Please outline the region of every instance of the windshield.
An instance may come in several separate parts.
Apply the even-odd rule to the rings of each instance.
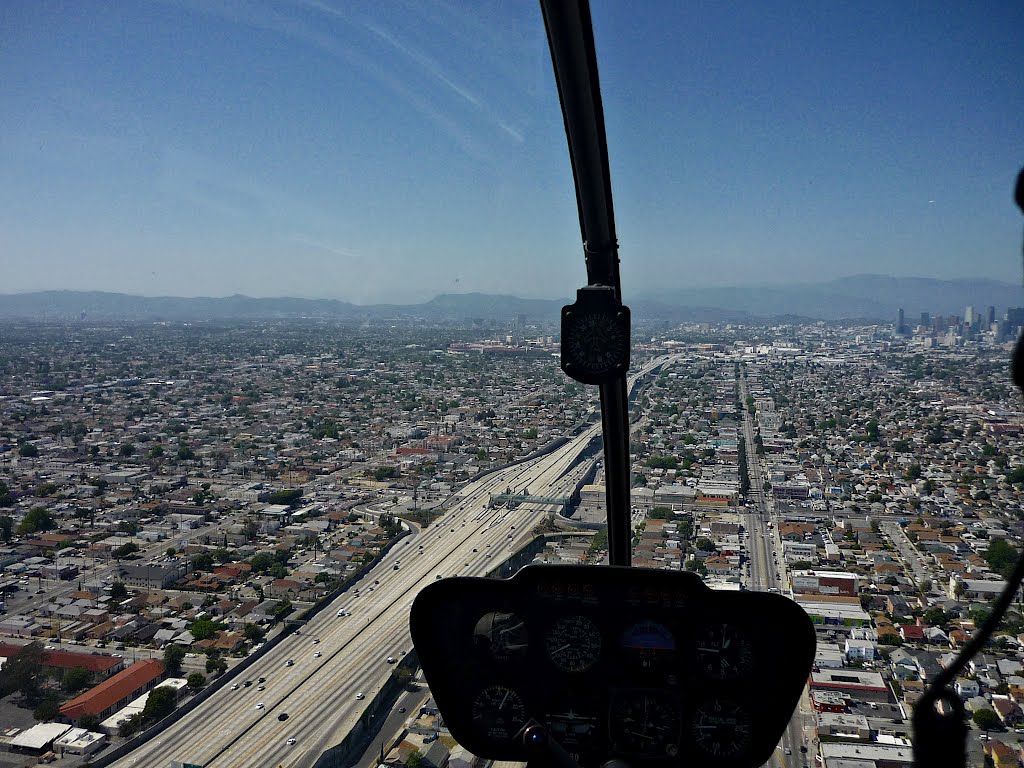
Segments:
[[[173,758],[201,765],[257,739],[274,740],[274,763],[306,765],[348,734],[348,722],[317,714],[304,732],[273,688],[274,676],[324,681],[304,665],[330,661],[343,641],[371,647],[341,623],[372,624],[393,584],[419,585],[453,575],[507,575],[527,561],[605,563],[605,484],[596,389],[573,383],[558,370],[560,309],[587,282],[566,139],[540,10],[531,3],[167,2],[4,4],[0,26],[0,229],[0,508],[8,637],[29,650],[3,704],[20,723],[67,721],[93,729],[120,710],[96,705],[98,678],[153,658],[188,694],[260,691],[231,711],[231,734]],[[872,8],[746,3],[594,3],[592,10],[611,167],[624,302],[632,308],[632,554],[635,565],[698,572],[714,588],[776,591],[795,599],[819,626],[816,670],[776,759],[854,760],[850,728],[883,760],[907,760],[914,695],[983,619],[1019,551],[1021,405],[1006,383],[1008,351],[1024,323],[1019,271],[1020,225],[1009,198],[1024,141],[1020,5]],[[960,683],[973,708],[969,753],[979,761],[989,738],[1015,747],[1016,691],[1024,616],[1011,612],[990,659]],[[346,717],[358,718],[405,660],[409,637],[397,612],[370,671],[344,689]],[[41,653],[62,649],[114,660],[103,670],[72,666],[40,685],[28,678]],[[104,728],[117,748],[159,718],[140,709]],[[276,648],[305,613],[326,623],[302,650]],[[274,674],[256,684],[234,668],[254,656]],[[414,716],[430,700],[415,697],[388,702]],[[397,545],[398,536],[428,530],[439,540]]]

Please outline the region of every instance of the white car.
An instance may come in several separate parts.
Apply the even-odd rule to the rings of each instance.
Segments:
[[[260,703],[257,703],[255,708],[259,710],[263,709],[266,705],[262,702],[258,702]]]
[[[392,664],[396,663],[396,658],[393,656],[388,656],[386,660],[387,664]]]
[[[234,683],[231,687],[231,690],[239,690],[240,687],[238,683]]]
[[[365,694],[361,692],[360,692],[356,694],[356,698],[357,700],[361,700],[365,699]]]
[[[294,745],[296,744],[296,740],[293,736],[293,738],[289,738],[286,743],[289,745]]]
[[[317,650],[314,654],[314,658],[318,658],[322,657],[322,652],[318,651]]]
[[[337,617],[344,617],[346,614],[344,610],[344,609],[337,611]]]

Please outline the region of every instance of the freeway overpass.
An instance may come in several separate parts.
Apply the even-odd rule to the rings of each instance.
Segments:
[[[483,576],[528,538],[532,528],[549,510],[545,506],[526,503],[513,510],[488,508],[490,496],[511,487],[528,487],[539,496],[557,496],[562,486],[559,481],[601,430],[596,424],[549,454],[494,472],[464,487],[453,496],[446,513],[418,535],[404,538],[360,583],[360,588],[347,591],[303,626],[300,634],[293,634],[262,654],[242,675],[254,684],[234,690],[226,685],[191,712],[113,764],[118,768],[168,768],[171,761],[198,764],[206,768],[311,767],[325,750],[338,743],[357,725],[367,706],[394,669],[386,660],[412,648],[408,628],[409,607],[421,587],[435,579],[451,576]],[[629,386],[666,361],[661,357],[631,376]],[[265,677],[265,691],[258,690],[258,678]]]

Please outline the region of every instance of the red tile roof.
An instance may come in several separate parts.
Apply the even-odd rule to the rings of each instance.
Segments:
[[[118,666],[124,661],[120,658],[107,655],[97,655],[58,650],[44,650],[42,660],[43,666],[66,669],[81,667],[93,673],[105,673]],[[0,643],[0,657],[10,658],[16,656],[23,650],[24,646],[4,643]]]
[[[138,662],[108,679],[60,707],[61,715],[75,721],[87,714],[98,715],[102,714],[122,700],[144,689],[152,682],[160,678],[165,670],[161,661],[153,659],[147,659]]]

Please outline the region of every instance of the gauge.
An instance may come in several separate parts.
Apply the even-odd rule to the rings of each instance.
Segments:
[[[654,670],[661,666],[660,662],[676,649],[676,645],[674,637],[668,629],[659,623],[652,621],[643,621],[632,625],[623,632],[620,644],[627,653],[627,657],[632,664],[642,670]]]
[[[627,755],[658,756],[675,757],[678,753],[680,720],[678,707],[674,697],[662,691],[633,691],[620,693],[612,703],[609,721],[610,734],[613,748],[616,752]]]
[[[495,661],[506,661],[511,658],[525,655],[528,645],[528,632],[521,618],[514,613],[504,612],[489,612],[480,618],[474,628],[474,645]]]
[[[699,707],[694,714],[692,728],[694,740],[698,747],[708,754],[718,758],[736,757],[749,746],[751,734],[751,720],[748,712],[739,705],[727,700],[713,699]]]
[[[526,710],[521,696],[511,688],[500,685],[492,685],[482,690],[473,701],[472,718],[477,729],[489,739],[499,741],[512,739],[527,722]]]
[[[702,628],[696,639],[695,655],[701,671],[709,677],[719,680],[731,680],[743,675],[751,666],[752,651],[750,641],[746,633],[734,626],[727,624],[711,624]]]
[[[556,707],[554,711],[546,713],[546,722],[550,735],[560,744],[567,747],[592,743],[596,729],[598,718],[586,702],[578,701],[574,705],[564,702]]]
[[[574,615],[560,618],[550,629],[546,638],[546,650],[551,661],[560,669],[567,672],[582,672],[591,667],[599,657],[601,648],[601,635],[595,623],[584,616]]]

